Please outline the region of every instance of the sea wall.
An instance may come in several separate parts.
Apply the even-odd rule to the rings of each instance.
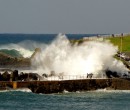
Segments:
[[[112,78],[114,79],[110,78],[112,79],[90,79],[78,80],[74,80],[58,81],[49,81],[41,82],[37,82],[37,85],[32,84],[31,86],[30,84],[30,88],[33,92],[38,93],[54,93],[63,92],[65,90],[70,92],[83,91],[90,91],[100,89],[104,89],[104,88],[108,89],[121,90],[130,90],[130,79],[124,79]]]
[[[54,81],[1,81],[0,84],[0,90],[13,89],[23,88],[27,88],[31,89],[32,92],[37,93],[42,93],[46,94],[53,93],[59,93],[64,91],[65,90],[70,92],[83,91],[90,91],[100,89],[104,89],[104,88],[108,89],[121,90],[130,90],[130,78],[124,79],[114,78],[111,78],[107,79],[91,79],[75,80],[70,80]]]

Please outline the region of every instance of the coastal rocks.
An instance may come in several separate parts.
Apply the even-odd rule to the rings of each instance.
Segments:
[[[37,54],[41,52],[41,49],[40,48],[36,48],[34,52],[31,56],[31,59],[33,59],[36,55]]]
[[[31,61],[35,56],[37,53],[41,52],[41,49],[40,48],[36,48],[34,52],[31,56],[30,58],[25,58],[21,56],[12,56],[9,54],[7,54],[1,51],[0,54],[0,68],[13,68],[18,67],[16,68],[30,67],[32,62],[33,65],[33,61]]]
[[[114,78],[112,77],[119,78],[120,77],[117,72],[113,72],[109,70],[106,70],[106,74],[107,78]]]
[[[18,70],[10,71],[8,71],[8,69],[2,73],[0,73],[0,81],[33,81],[37,80],[35,81],[39,80],[40,76],[36,73],[26,73],[20,72],[22,73],[18,74]]]
[[[0,74],[1,78],[0,79],[2,79],[2,81],[10,81],[10,75],[6,70],[1,76]]]
[[[29,67],[31,64],[30,58],[17,57],[13,57],[7,54],[0,52],[0,67],[3,68],[4,67],[5,68],[14,67],[12,68],[19,67]]]
[[[40,76],[36,73],[25,73],[21,72],[18,77],[18,80],[21,81],[38,81]]]
[[[16,70],[12,71],[7,69],[6,71],[0,74],[0,81],[18,81],[18,76],[19,78],[18,71],[19,70]]]
[[[17,81],[19,76],[18,74],[18,70],[14,70],[11,74],[11,80],[13,81]]]

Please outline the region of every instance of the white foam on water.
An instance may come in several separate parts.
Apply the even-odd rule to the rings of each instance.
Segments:
[[[115,89],[111,90],[107,90],[105,87],[104,89],[99,89],[94,91],[97,92],[102,92],[115,93],[130,93],[130,90],[113,90]]]
[[[20,88],[16,89],[12,89],[0,90],[0,92],[7,92],[14,91],[27,92],[32,92],[30,89],[26,88]]]

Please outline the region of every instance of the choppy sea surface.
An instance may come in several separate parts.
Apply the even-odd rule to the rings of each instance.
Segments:
[[[58,34],[0,34],[0,46],[2,44],[17,43],[27,40],[39,42],[49,43],[56,38]],[[97,36],[97,34],[65,34],[68,38],[69,39],[79,39],[85,37]]]
[[[99,91],[83,92],[69,93],[67,92],[58,94],[35,94],[31,92],[27,91],[3,91],[5,92],[0,92],[0,110],[129,110],[130,108],[130,91]]]

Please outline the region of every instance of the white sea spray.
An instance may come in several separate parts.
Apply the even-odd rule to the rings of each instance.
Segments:
[[[17,43],[16,44],[12,43],[0,46],[0,49],[10,49],[8,50],[14,49],[18,51],[23,57],[27,58],[31,57],[34,52],[35,48],[40,48],[41,51],[40,51],[33,57],[31,62],[32,64],[32,70],[29,70],[36,73],[40,74],[41,75],[45,73],[50,76],[52,70],[53,71],[55,78],[58,79],[58,76],[63,76],[67,78],[65,79],[68,79],[67,75],[70,78],[74,76],[83,76],[88,74],[86,73],[92,73],[95,75],[92,77],[104,77],[104,72],[108,69],[121,75],[129,70],[127,70],[127,69],[121,61],[115,59],[114,56],[117,52],[118,51],[118,47],[114,46],[114,45],[107,41],[87,41],[79,45],[78,44],[72,45],[68,39],[65,35],[59,34],[56,38],[55,40],[54,40],[49,44],[40,43],[35,41],[28,40]]]
[[[85,75],[88,73],[93,73],[94,75],[94,77],[102,77],[106,69],[107,70],[108,69],[112,71],[117,72],[120,74],[127,72],[127,70],[123,63],[115,59],[114,56],[117,53],[118,49],[118,48],[109,42],[102,41],[104,42],[98,41],[89,41],[82,43],[84,44],[78,45],[77,44],[73,45],[71,44],[65,35],[63,35],[59,34],[55,40],[52,43],[42,47],[41,45],[40,49],[41,47],[41,51],[37,53],[33,59],[32,60],[32,66],[35,67],[37,72],[41,75],[44,73],[49,74],[47,75],[51,74],[50,71],[55,71],[55,75],[79,75]]]

